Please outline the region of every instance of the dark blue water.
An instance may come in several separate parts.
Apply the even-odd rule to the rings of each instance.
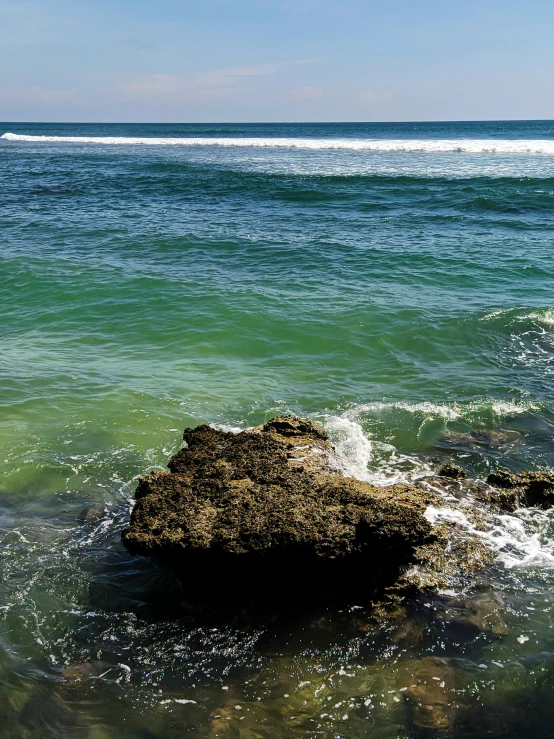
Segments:
[[[534,121],[419,122],[407,123],[277,123],[234,123],[226,124],[198,123],[190,124],[122,123],[118,124],[56,123],[1,123],[2,133],[9,131],[20,134],[52,136],[146,136],[150,137],[225,136],[273,137],[354,138],[406,139],[415,138],[445,139],[476,138],[499,139],[537,139],[554,140],[554,121]]]

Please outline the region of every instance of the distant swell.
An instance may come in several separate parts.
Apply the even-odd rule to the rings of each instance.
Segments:
[[[9,141],[47,143],[63,143],[117,145],[192,146],[248,147],[261,148],[282,148],[308,150],[342,150],[396,152],[497,154],[533,154],[554,156],[554,141],[531,139],[526,140],[456,139],[364,139],[286,138],[282,137],[268,138],[186,137],[176,138],[131,137],[61,136],[35,136],[9,133],[5,133],[0,138]]]

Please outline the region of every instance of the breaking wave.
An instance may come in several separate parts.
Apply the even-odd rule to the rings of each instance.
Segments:
[[[61,136],[29,135],[6,132],[0,138],[7,141],[45,143],[65,143],[110,145],[187,146],[204,146],[299,149],[306,150],[341,150],[398,152],[493,154],[540,155],[554,156],[554,141],[535,139],[514,140],[508,139],[493,140],[489,139],[365,139],[331,138],[245,137],[175,137]]]
[[[392,445],[371,438],[353,418],[367,410],[397,409],[413,413],[435,414],[447,420],[455,420],[479,408],[489,408],[499,416],[527,412],[537,409],[533,404],[491,401],[471,404],[465,408],[452,404],[418,403],[413,404],[403,403],[389,404],[383,403],[365,404],[342,415],[324,417],[323,422],[336,450],[339,460],[339,467],[344,474],[377,485],[387,485],[402,481],[409,482],[424,480],[435,472],[432,463],[415,455],[403,454]],[[446,497],[444,507],[429,506],[425,514],[430,523],[447,522],[457,527],[458,531],[482,541],[484,545],[494,553],[495,560],[509,570],[529,569],[539,567],[554,571],[554,511],[531,508],[503,514],[491,513],[470,496],[457,500],[453,496]]]
[[[352,419],[357,418],[361,414],[388,411],[400,411],[412,414],[422,414],[428,416],[436,416],[448,420],[452,420],[472,417],[477,414],[484,413],[499,417],[529,413],[540,409],[540,405],[530,401],[493,400],[483,399],[466,403],[446,402],[438,403],[426,401],[417,403],[402,402],[379,402],[362,404],[346,412],[346,416]]]
[[[540,567],[554,570],[554,518],[552,509],[545,511],[538,509],[520,509],[511,514],[492,515],[488,520],[482,518],[477,524],[470,514],[474,501],[468,499],[456,508],[448,507],[429,507],[425,515],[431,524],[443,521],[450,522],[473,537],[480,539],[496,556],[497,561],[503,564],[505,568],[512,569]]]
[[[498,319],[506,319],[508,325],[515,323],[533,322],[539,325],[550,327],[554,325],[554,310],[550,308],[527,311],[523,308],[510,308],[494,311],[483,316],[478,320],[483,321],[490,321]]]

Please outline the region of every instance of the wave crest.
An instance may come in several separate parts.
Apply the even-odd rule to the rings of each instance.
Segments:
[[[554,156],[554,141],[535,139],[516,140],[504,139],[495,140],[487,139],[356,139],[261,137],[182,137],[174,138],[166,137],[68,136],[27,135],[5,132],[0,139],[14,142],[98,144],[104,145],[193,146],[243,147],[254,148],[280,148],[310,150],[341,150],[395,152],[494,154],[543,155]]]

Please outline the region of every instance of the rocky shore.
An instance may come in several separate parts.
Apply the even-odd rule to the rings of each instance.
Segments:
[[[501,471],[490,476],[486,482],[467,480],[463,469],[447,464],[434,476],[415,483],[379,487],[343,475],[332,445],[323,428],[309,420],[281,415],[260,427],[234,434],[202,425],[184,432],[185,446],[168,462],[169,472],[157,471],[140,480],[129,527],[122,532],[122,541],[131,554],[162,557],[176,567],[188,589],[208,594],[245,593],[255,597],[317,594],[319,598],[353,597],[366,602],[417,590],[451,587],[489,563],[492,554],[475,532],[484,527],[487,511],[510,510],[522,505],[551,505],[554,500],[554,475],[538,473],[513,474]],[[458,511],[461,497],[480,502],[477,508],[468,507],[469,527],[460,526],[455,515],[448,516],[448,510]]]

